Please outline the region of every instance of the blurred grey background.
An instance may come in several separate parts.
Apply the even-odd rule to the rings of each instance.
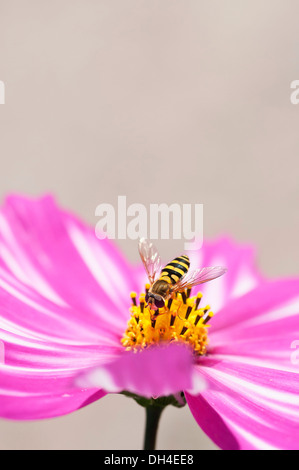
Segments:
[[[299,273],[298,231],[299,107],[290,103],[290,83],[299,78],[299,37],[298,26],[299,4],[296,0],[249,0],[46,0],[0,0],[0,78],[6,85],[6,104],[0,106],[0,190],[2,199],[8,192],[20,192],[32,195],[54,192],[59,203],[75,212],[89,224],[96,225],[95,207],[102,202],[116,204],[118,195],[126,195],[129,203],[204,203],[204,233],[206,237],[229,233],[239,240],[257,244],[259,264],[266,274],[276,277]],[[145,412],[132,401],[122,396],[110,396],[72,415],[44,422],[20,423],[0,421],[0,449],[132,449],[141,447]],[[183,410],[167,409],[162,417],[157,447],[163,449],[211,449],[216,447],[202,434],[186,406]],[[158,242],[165,259],[183,249],[183,241]],[[118,242],[131,262],[139,261],[135,241]]]

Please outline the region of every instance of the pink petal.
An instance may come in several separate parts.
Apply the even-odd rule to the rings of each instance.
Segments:
[[[187,348],[178,344],[171,344],[166,347],[161,347],[150,348],[138,353],[134,352],[125,352],[121,357],[114,361],[100,367],[95,368],[77,379],[80,386],[90,387],[98,387],[103,389],[107,392],[120,392],[124,390],[146,397],[150,397],[165,396],[179,392],[183,390],[194,389],[194,370],[192,352]],[[202,379],[196,386],[201,388],[205,385]]]
[[[15,196],[8,198],[0,213],[0,339],[5,349],[5,364],[0,366],[0,416],[15,419],[35,419],[51,417],[70,412],[104,395],[99,389],[86,390],[73,387],[74,377],[87,368],[109,361],[123,350],[120,344],[120,338],[126,326],[130,290],[134,290],[136,284],[130,268],[112,244],[108,240],[100,241],[95,237],[94,230],[86,227],[71,215],[58,209],[51,197],[35,200]]]
[[[187,401],[194,416],[200,426],[221,448],[228,449],[298,449],[299,417],[299,366],[291,362],[292,344],[299,337],[299,279],[288,280],[265,283],[250,293],[232,302],[214,317],[210,334],[210,342],[209,355],[199,361],[197,370],[200,377],[204,378],[208,385],[200,396],[192,397],[187,394]]]
[[[200,396],[194,397],[187,393],[186,398],[192,413],[198,423],[207,434],[220,448],[233,450],[240,449],[298,449],[299,415],[299,378],[297,373],[287,372],[256,366],[243,366],[232,361],[219,361],[212,359],[209,366],[208,359],[200,368],[199,375],[206,380],[207,388]]]
[[[284,279],[286,280],[265,282],[251,292],[229,303],[214,317],[212,327],[210,331],[211,344],[214,348],[219,345],[226,345],[230,344],[234,347],[233,343],[239,340],[243,341],[260,338],[273,338],[273,335],[281,335],[283,338],[296,336],[299,328],[298,314],[299,314],[299,279]]]
[[[115,357],[118,352],[119,348],[92,344],[75,343],[71,344],[55,340],[33,338],[25,331],[20,328],[20,332],[7,329],[6,331],[0,329],[0,336],[4,349],[4,364],[0,364],[0,417],[19,420],[26,419],[37,419],[54,417],[71,412],[105,395],[103,391],[97,389],[87,390],[73,387],[74,377],[87,368]]]
[[[22,367],[18,367],[0,366],[0,416],[3,418],[17,420],[33,420],[57,417],[77,410],[105,396],[105,392],[97,389],[79,389],[72,386],[73,377],[69,370],[48,370],[35,368],[29,369]]]
[[[64,317],[76,323],[81,322],[89,323],[90,331],[94,328],[107,328],[121,335],[126,324],[130,290],[136,290],[136,283],[130,267],[109,240],[97,240],[93,228],[88,228],[70,214],[57,208],[52,198],[48,196],[38,200],[33,200],[16,196],[10,196],[0,214],[0,257],[3,276],[12,277],[22,285],[26,291],[30,290],[58,307],[64,308]],[[119,322],[114,322],[117,316]]]

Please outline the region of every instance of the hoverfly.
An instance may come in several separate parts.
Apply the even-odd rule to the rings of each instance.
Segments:
[[[151,310],[155,310],[157,315],[160,308],[165,307],[165,301],[173,297],[177,293],[185,291],[185,289],[190,289],[194,286],[210,281],[219,277],[225,273],[227,269],[219,266],[213,267],[205,267],[200,269],[190,270],[190,261],[188,256],[184,255],[178,257],[174,259],[163,268],[162,267],[160,255],[154,245],[143,237],[139,242],[139,253],[149,279],[150,287],[145,297],[145,301]],[[160,275],[156,281],[156,274]]]

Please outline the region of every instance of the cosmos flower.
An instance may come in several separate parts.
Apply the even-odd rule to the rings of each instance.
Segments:
[[[186,401],[195,419],[208,436],[222,449],[298,449],[299,424],[299,382],[298,367],[291,359],[291,343],[299,338],[299,279],[264,280],[256,269],[252,247],[239,245],[227,238],[206,242],[201,250],[192,254],[191,263],[194,267],[223,265],[229,269],[226,275],[186,294],[173,300],[168,310],[154,321],[144,306],[144,293],[146,278],[143,266],[130,266],[111,241],[97,239],[93,229],[87,227],[71,214],[58,208],[51,197],[34,200],[12,195],[6,201],[0,213],[0,337],[4,350],[4,364],[0,365],[0,417],[17,420],[34,420],[64,415],[89,404],[109,393],[125,392],[130,395],[156,401],[163,397],[173,397],[178,403]]]

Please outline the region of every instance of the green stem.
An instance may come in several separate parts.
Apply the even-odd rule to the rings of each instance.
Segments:
[[[155,450],[156,439],[159,422],[161,414],[164,408],[161,406],[151,405],[146,408],[146,426],[144,440],[144,450]]]

